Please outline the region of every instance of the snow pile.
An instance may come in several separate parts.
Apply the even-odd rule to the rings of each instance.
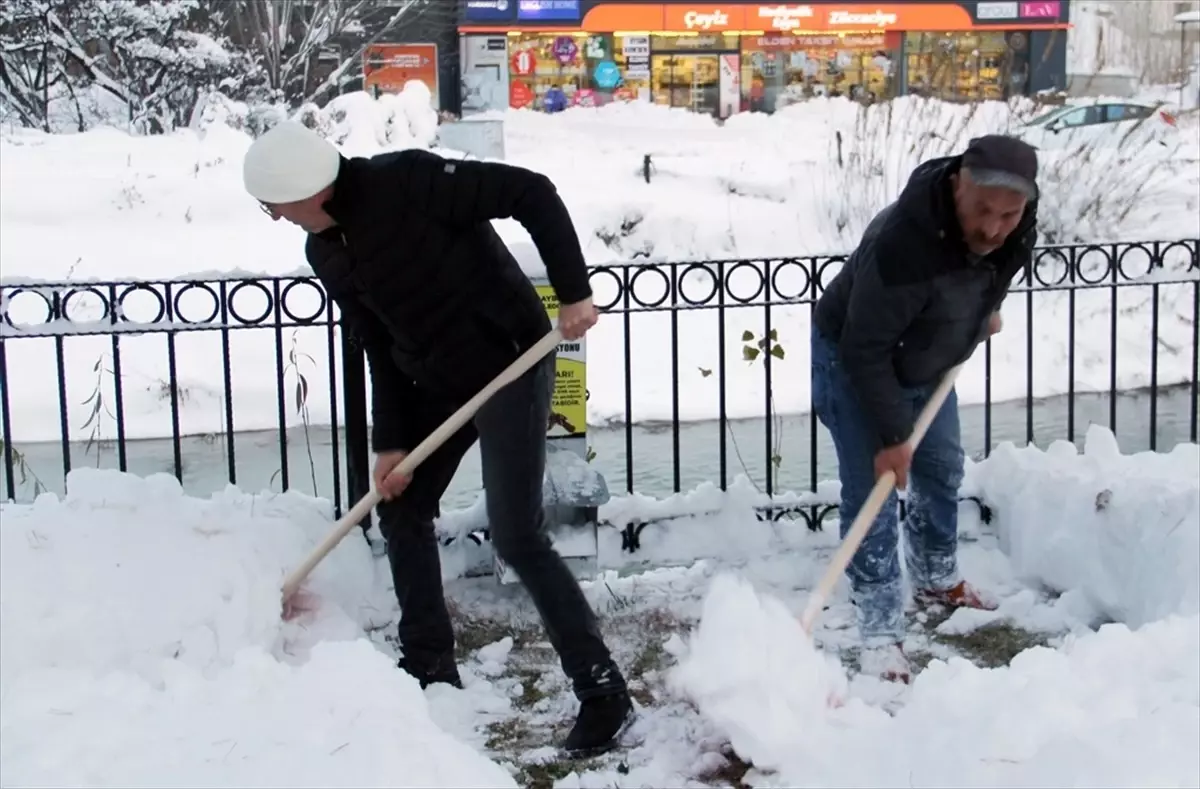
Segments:
[[[804,761],[820,757],[827,743],[805,731],[805,722],[822,717],[832,700],[843,698],[848,687],[844,669],[838,660],[816,650],[788,608],[780,600],[770,597],[759,598],[748,581],[725,574],[716,576],[705,600],[699,626],[689,640],[683,660],[670,676],[670,685],[691,697],[709,720],[726,732],[735,751],[762,769],[780,769],[779,755],[805,750]],[[796,678],[786,682],[763,681],[787,676]]]
[[[1152,785],[1196,786],[1200,775],[1193,748],[1200,735],[1199,617],[1171,618],[1133,632],[1123,624],[1108,625],[1057,650],[1039,647],[1018,655],[1007,668],[982,669],[960,658],[933,661],[915,680],[906,704],[893,716],[856,698],[834,709],[822,702],[819,683],[810,675],[812,659],[794,662],[804,651],[792,643],[799,624],[783,605],[769,599],[757,604],[772,612],[766,621],[751,607],[744,623],[726,616],[722,633],[694,643],[674,675],[704,716],[729,735],[736,753],[768,774],[747,781],[756,786],[1119,786]],[[735,586],[714,584],[713,598],[706,602],[706,612],[734,604],[741,594]],[[711,677],[732,674],[742,683],[722,689]],[[797,697],[808,703],[790,704],[780,700]],[[738,660],[750,660],[745,676]]]
[[[867,108],[845,99],[816,99],[790,106],[775,115],[740,114],[719,125],[710,117],[640,102],[570,110],[552,115],[525,111],[503,113],[509,162],[542,172],[554,179],[577,224],[590,263],[625,261],[636,255],[673,260],[836,253],[854,243],[865,217],[896,196],[917,161],[962,149],[973,135],[1011,130],[1037,110],[1028,99],[967,105],[914,97],[903,97]],[[192,128],[153,137],[134,137],[107,127],[63,136],[7,127],[0,139],[3,191],[23,196],[0,207],[5,278],[48,278],[173,277],[234,267],[278,275],[302,265],[302,230],[282,225],[273,233],[241,186],[240,161],[251,135],[278,119],[279,108],[253,108],[214,95],[198,110]],[[414,81],[401,94],[374,98],[361,91],[340,96],[321,109],[305,106],[296,114],[355,156],[435,143],[437,116],[425,101],[428,89]],[[1189,237],[1198,223],[1184,205],[1151,227],[1141,222],[1108,229],[1118,236]],[[42,250],[36,242],[47,222],[61,223],[66,215],[72,223],[114,228],[103,236],[54,239]],[[529,242],[529,237],[514,220],[502,220],[496,226],[506,241]],[[854,200],[852,225],[839,221],[846,200]],[[651,183],[642,179],[643,156],[651,155]],[[132,236],[151,245],[144,253],[124,242]],[[1051,203],[1056,184],[1044,185]],[[1120,193],[1101,196],[1120,203]],[[850,185],[863,195],[847,197]],[[161,237],[174,254],[157,246]]]
[[[351,535],[313,572],[311,589],[324,603],[313,619],[281,623],[279,582],[331,528],[329,507],[298,494],[249,496],[232,488],[205,501],[183,496],[175,479],[162,474],[144,479],[107,471],[78,470],[69,476],[70,493],[61,500],[48,493],[29,506],[4,505],[0,536],[0,613],[5,637],[0,641],[0,753],[6,785],[77,785],[514,786],[510,775],[434,725],[419,686],[364,638],[363,625],[392,619],[394,603],[364,541]]]
[[[209,679],[181,664],[171,663],[160,682],[153,684],[128,671],[100,675],[89,669],[41,670],[26,673],[14,687],[6,687],[2,745],[6,783],[11,785],[405,787],[516,787],[505,770],[438,728],[429,717],[427,701],[418,686],[365,639],[341,644],[323,643],[314,648],[310,659],[298,668],[288,667],[262,652],[246,651],[215,678]]]
[[[1200,452],[1196,444],[1179,444],[1169,453],[1144,452],[1123,456],[1111,431],[1093,424],[1087,433],[1082,454],[1070,442],[1058,441],[1045,450],[1002,444],[968,476],[971,488],[994,508],[1001,545],[1022,580],[1058,591],[1079,590],[1102,615],[1135,627],[1175,614],[1186,616],[1200,615]]]
[[[1004,448],[972,470],[972,484],[996,510],[1001,537],[1018,572],[1061,590],[1082,591],[1110,616],[1128,619],[1080,636],[1068,636],[1059,649],[1039,647],[1022,652],[1006,667],[984,670],[963,659],[934,660],[916,677],[903,707],[891,716],[854,695],[842,707],[822,704],[822,689],[841,682],[836,666],[826,670],[798,641],[803,638],[795,615],[782,603],[724,575],[713,581],[696,635],[675,651],[681,656],[672,681],[729,738],[738,754],[766,773],[750,782],[757,786],[946,785],[993,786],[1072,785],[1198,785],[1200,772],[1193,748],[1200,735],[1200,615],[1197,610],[1200,469],[1196,445],[1179,446],[1170,454],[1120,456],[1109,433],[1094,427],[1082,456],[1060,444],[1047,451]]]
[[[383,94],[376,98],[365,92],[348,93],[335,98],[323,107],[308,105],[300,110],[297,116],[338,145],[347,156],[368,156],[387,150],[417,147],[428,148],[435,142],[438,122],[437,113],[432,108],[430,90],[423,82],[409,81],[399,94]]]

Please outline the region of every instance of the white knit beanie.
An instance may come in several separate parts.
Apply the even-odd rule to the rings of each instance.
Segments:
[[[339,168],[340,156],[336,148],[314,131],[298,122],[286,121],[276,125],[252,143],[245,154],[243,169],[244,184],[247,191],[259,201],[273,204],[290,203],[310,198],[335,181]]]

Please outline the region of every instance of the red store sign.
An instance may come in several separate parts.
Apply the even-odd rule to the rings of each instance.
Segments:
[[[514,53],[511,58],[511,64],[513,73],[519,76],[528,76],[534,73],[536,66],[536,57],[533,51],[526,49]]]

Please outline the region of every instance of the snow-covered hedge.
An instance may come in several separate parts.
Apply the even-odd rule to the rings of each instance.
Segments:
[[[200,133],[219,124],[257,137],[285,118],[298,120],[315,129],[353,155],[370,155],[384,148],[430,147],[436,138],[438,115],[432,107],[430,90],[423,82],[409,81],[399,94],[383,94],[376,98],[365,92],[357,91],[338,96],[323,106],[307,103],[293,113],[283,104],[253,104],[233,100],[218,91],[209,93],[198,103],[189,126]]]

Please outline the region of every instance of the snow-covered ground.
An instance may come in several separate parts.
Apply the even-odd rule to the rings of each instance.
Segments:
[[[604,574],[585,586],[643,710],[624,752],[577,764],[560,762],[552,749],[575,705],[523,592],[487,579],[448,579],[464,663],[465,691],[436,686],[423,693],[392,665],[391,633],[396,615],[384,559],[373,560],[363,540],[351,536],[317,569],[311,582],[323,605],[310,621],[279,623],[277,583],[329,529],[330,504],[294,493],[253,495],[231,489],[205,500],[185,497],[172,477],[136,478],[109,471],[76,470],[65,499],[46,494],[32,505],[3,504],[0,534],[0,780],[4,785],[515,786],[541,780],[565,787],[695,786],[743,782],[756,786],[1200,786],[1200,590],[1200,448],[1182,444],[1168,453],[1121,456],[1107,430],[1091,428],[1082,455],[1065,443],[1043,450],[1005,446],[969,470],[963,495],[978,495],[993,516],[984,524],[974,503],[964,503],[960,553],[965,574],[1003,602],[997,613],[913,616],[907,647],[925,667],[908,689],[854,675],[856,644],[844,588],[838,588],[815,633],[821,652],[839,660],[817,669],[794,620],[835,546],[834,533],[755,519],[753,492],[701,490],[653,505],[654,515],[681,517],[646,529],[637,559],[676,566],[654,569],[631,564],[612,528],[603,533]],[[649,510],[641,500],[618,499],[602,513],[617,523]],[[845,690],[845,704],[829,709],[820,680]]]
[[[518,110],[504,114],[507,160],[551,175],[570,207],[592,265],[640,257],[673,261],[834,253],[848,250],[872,213],[896,195],[916,162],[961,149],[973,134],[1009,129],[1036,109],[1027,102],[958,105],[909,97],[867,109],[842,99],[802,102],[772,116],[743,113],[720,125],[694,113],[638,104],[571,110],[554,116]],[[220,122],[227,108],[215,104],[200,127],[162,136],[134,137],[110,128],[60,136],[5,128],[0,136],[0,256],[3,282],[225,276],[240,272],[284,274],[305,270],[300,230],[267,220],[241,186],[240,162],[250,137]],[[1183,119],[1180,148],[1047,155],[1042,174],[1044,238],[1061,240],[1147,240],[1200,238],[1197,118]],[[741,335],[764,330],[761,307],[725,310],[726,345],[719,347],[717,310],[691,310],[678,316],[680,416],[683,421],[714,418],[720,403],[715,371],[722,356],[729,372],[725,395],[729,417],[761,416],[765,397],[762,365],[743,362]],[[1075,301],[1075,391],[1107,391],[1114,357],[1119,389],[1149,384],[1151,288],[1133,286],[1115,297],[1104,289],[1078,292]],[[992,343],[992,400],[1025,396],[1027,341],[1032,333],[1033,395],[1039,397],[1068,391],[1068,294],[1036,293],[1031,327],[1025,297],[1015,295],[1005,304],[1006,330]],[[361,93],[340,97],[315,119],[351,155],[431,143],[437,127],[404,96],[375,101]],[[53,341],[24,340],[7,344],[15,441],[59,441],[60,422]],[[120,347],[127,438],[170,436],[172,428],[165,337],[125,336]],[[175,340],[181,430],[186,434],[210,434],[226,428],[219,332],[182,333]],[[272,429],[278,424],[274,331],[249,328],[231,336],[233,422],[236,430]],[[672,418],[671,320],[664,314],[642,314],[631,320],[634,422]],[[73,337],[64,342],[69,438],[81,442],[92,434],[87,403],[96,388],[110,411],[115,400],[109,339]],[[589,336],[589,423],[625,420],[623,321],[610,315]],[[772,362],[776,407],[784,414],[809,410],[808,306],[773,307],[771,319],[787,355]],[[1158,383],[1191,381],[1192,285],[1159,285]],[[324,329],[285,330],[285,358],[294,345],[300,368],[287,370],[287,392],[295,391],[297,371],[307,378],[309,423],[328,423],[328,338]],[[959,380],[963,403],[981,403],[986,395],[983,354],[976,354]],[[533,274],[542,269],[524,231],[511,219],[496,223]],[[16,324],[43,321],[45,305],[28,292],[3,305]],[[213,297],[195,288],[177,299],[183,319],[202,319],[213,311]],[[124,302],[125,315],[133,321],[152,320],[160,305],[149,293],[133,293]],[[82,292],[70,302],[71,316],[84,322],[102,317],[96,297]],[[1178,247],[1167,257],[1167,276],[1196,278],[1187,250]],[[695,271],[681,282],[681,298],[700,298],[711,288],[709,276]],[[252,287],[232,299],[240,315],[257,316],[266,302]],[[784,296],[801,292],[806,276],[793,267],[780,272],[775,284]],[[759,277],[747,268],[728,276],[733,294],[754,293]],[[663,293],[661,279],[651,273],[636,282],[637,296],[655,302]],[[298,287],[287,302],[297,316],[314,311],[313,291]],[[1135,250],[1122,258],[1122,272],[1133,278],[1146,271],[1146,256]],[[1115,353],[1106,332],[1085,329],[1106,324],[1116,309],[1120,332]],[[1105,258],[1092,252],[1080,263],[1093,277],[1104,279]],[[114,439],[115,427],[102,411],[98,439]],[[640,175],[644,153],[653,157],[651,184]],[[597,300],[611,300],[612,288],[599,278]],[[286,420],[297,427],[303,417],[289,401]]]

